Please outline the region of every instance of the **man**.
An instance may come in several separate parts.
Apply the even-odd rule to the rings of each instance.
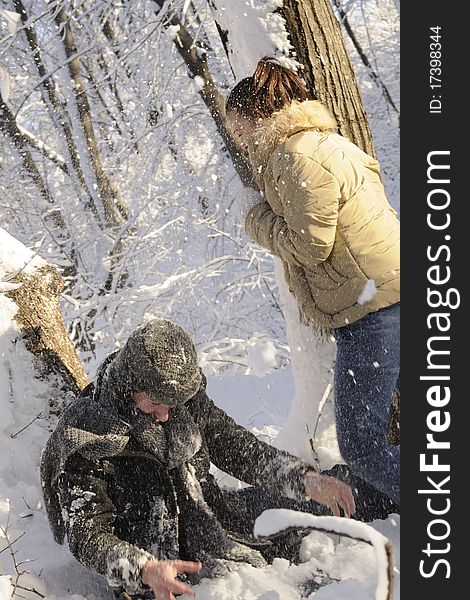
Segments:
[[[167,320],[155,319],[135,331],[122,349],[109,356],[100,367],[97,377],[63,413],[45,448],[41,463],[41,475],[46,507],[56,542],[63,543],[66,534],[71,552],[84,565],[107,578],[110,584],[139,597],[174,598],[173,593],[191,593],[191,587],[183,581],[198,581],[198,577],[222,575],[241,562],[261,566],[287,549],[288,539],[280,549],[269,542],[262,544],[251,537],[254,520],[265,508],[284,507],[313,512],[349,516],[356,512],[351,487],[338,479],[319,474],[308,464],[262,442],[234,421],[208,398],[194,345],[183,329]],[[237,493],[220,490],[209,470],[211,462],[224,471],[253,486]]]

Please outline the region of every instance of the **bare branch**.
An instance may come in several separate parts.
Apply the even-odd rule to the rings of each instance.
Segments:
[[[124,223],[127,217],[127,209],[118,191],[105,173],[99,152],[91,116],[91,112],[80,69],[80,62],[76,57],[77,52],[69,19],[65,11],[61,8],[55,16],[55,20],[59,27],[63,28],[63,42],[66,56],[69,60],[68,67],[71,77],[74,83],[73,90],[81,126],[87,145],[90,161],[95,175],[104,212],[103,216],[106,225],[119,225]]]
[[[46,597],[34,588],[25,587],[20,584],[20,579],[23,575],[28,573],[28,571],[20,570],[20,566],[27,561],[18,562],[16,558],[16,552],[13,547],[15,543],[25,535],[25,532],[21,533],[15,540],[11,541],[9,531],[11,524],[11,519],[10,506],[8,510],[7,522],[4,526],[0,526],[0,532],[7,546],[0,551],[0,555],[3,551],[8,550],[12,561],[15,574],[14,581],[12,577],[12,591],[10,596],[10,600],[14,598],[18,589],[31,592],[42,598]]]
[[[34,423],[35,421],[39,419],[44,418],[44,416],[42,412],[41,412],[33,418],[30,422],[15,433],[10,435],[11,438],[14,439],[21,433]]]
[[[18,124],[18,128],[23,134],[25,138],[28,142],[30,146],[42,154],[46,158],[51,161],[60,169],[67,175],[70,175],[68,167],[63,158],[58,155],[55,151],[45,145],[42,141],[37,139],[33,134],[20,125]]]
[[[218,131],[222,138],[231,157],[236,170],[244,184],[253,186],[253,174],[249,165],[238,145],[234,140],[227,129],[225,117],[225,99],[215,85],[207,63],[206,48],[198,47],[191,35],[177,15],[173,14],[168,17],[167,23],[177,29],[177,33],[174,38],[174,42],[179,53],[185,62],[192,78],[199,78],[199,92],[214,120]],[[152,0],[162,9],[165,4],[165,0]]]
[[[54,201],[49,192],[45,182],[42,177],[28,148],[30,141],[24,133],[20,130],[10,109],[0,96],[0,128],[9,138],[13,143],[21,156],[24,168],[33,180],[40,192],[42,196],[48,203],[53,205]],[[63,230],[66,230],[66,224],[58,207],[50,213],[52,220],[56,226]]]

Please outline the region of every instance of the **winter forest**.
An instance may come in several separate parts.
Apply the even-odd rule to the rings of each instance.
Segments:
[[[153,318],[166,318],[182,326],[194,340],[212,401],[259,438],[325,470],[342,461],[336,440],[333,403],[334,341],[318,339],[300,320],[278,260],[247,236],[237,212],[237,196],[250,175],[225,120],[224,100],[237,81],[252,74],[260,57],[273,56],[303,76],[311,91],[333,111],[342,133],[378,158],[388,199],[399,213],[399,0],[41,0],[3,0],[0,9],[0,599],[94,600],[113,597],[104,579],[79,564],[66,547],[55,543],[46,517],[39,478],[39,457],[62,409],[94,376],[103,358],[122,346],[134,329]],[[393,549],[393,598],[400,598],[399,515],[367,525],[353,522],[333,531],[313,531],[303,540],[299,565],[280,558],[261,570],[248,566],[219,579],[205,579],[194,588],[197,600],[298,600],[366,600],[388,597],[383,549],[387,538]],[[328,575],[328,584],[305,596],[301,583],[316,574]],[[237,489],[245,485],[212,466],[220,486]]]

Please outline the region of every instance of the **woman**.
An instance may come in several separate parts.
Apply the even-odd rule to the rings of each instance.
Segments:
[[[238,83],[229,95],[226,107],[228,124],[249,156],[262,196],[252,190],[244,195],[241,211],[247,233],[270,252],[282,259],[287,282],[298,303],[302,319],[319,330],[333,332],[337,345],[335,376],[335,408],[339,446],[343,457],[355,473],[399,503],[400,448],[387,444],[387,430],[391,399],[399,374],[399,220],[387,200],[381,180],[378,162],[336,131],[336,121],[319,101],[308,101],[305,87],[296,73],[265,57],[259,62],[254,74]]]

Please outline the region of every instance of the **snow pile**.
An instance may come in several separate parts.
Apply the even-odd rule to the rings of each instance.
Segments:
[[[8,287],[5,282],[15,277],[20,271],[30,273],[41,266],[45,266],[46,262],[29,249],[19,242],[6,231],[0,227],[0,277],[4,286]],[[7,288],[1,291],[9,291]]]
[[[373,547],[377,564],[377,583],[376,600],[386,600],[388,596],[388,560],[386,552],[386,545],[390,542],[383,535],[367,525],[363,523],[349,519],[338,517],[317,516],[285,509],[271,509],[263,512],[257,519],[255,523],[254,533],[256,537],[269,536],[292,527],[309,529],[313,528],[340,534],[369,543]]]
[[[5,598],[6,599],[11,597],[11,594],[13,590],[11,583],[11,576],[1,575],[0,578],[0,597],[1,599]]]
[[[343,462],[338,446],[334,412],[334,395],[332,391],[333,379],[333,369],[336,347],[332,340],[320,340],[312,328],[298,322],[298,307],[283,278],[281,260],[275,259],[278,276],[279,288],[287,329],[287,335],[292,357],[292,368],[294,380],[296,384],[295,395],[287,421],[273,445],[299,456],[308,462],[316,460],[319,467],[323,470]],[[312,451],[312,441],[315,449],[315,456]]]
[[[292,66],[292,62],[286,58],[291,48],[283,18],[274,12],[277,8],[282,7],[282,0],[252,0],[244,2],[236,2],[224,0],[214,0],[214,4],[217,10],[215,16],[222,29],[228,31],[228,46],[231,64],[238,79],[252,74],[256,67],[258,61],[265,55],[278,57],[281,62],[288,66]],[[230,34],[233,30],[237,32],[237,40],[232,40]]]
[[[300,551],[301,563],[295,566],[284,559],[275,559],[273,564],[263,569],[256,569],[250,566],[244,567],[219,580],[204,580],[195,590],[197,600],[299,600],[304,597],[310,600],[373,600],[380,596],[375,596],[377,565],[374,549],[368,544],[344,537],[313,531],[304,538]],[[399,517],[391,517],[386,521],[373,522],[374,529],[363,524],[355,523],[358,529],[369,528],[371,537],[380,542],[383,538],[378,529],[393,543],[394,547],[398,546],[399,524]],[[394,599],[399,600],[399,571],[395,568],[395,578]],[[314,582],[313,589],[328,581],[327,576],[332,582],[322,586],[316,591],[308,592]],[[278,527],[274,526],[274,530],[283,528],[290,519],[286,521],[281,518]],[[399,554],[395,554],[394,559],[396,565],[399,560]]]
[[[2,9],[0,12],[0,16],[7,21],[8,29],[11,36],[15,35],[21,18],[21,14],[7,10]]]
[[[361,293],[358,298],[358,303],[362,305],[372,300],[375,295],[377,291],[376,285],[374,280],[368,279]]]

